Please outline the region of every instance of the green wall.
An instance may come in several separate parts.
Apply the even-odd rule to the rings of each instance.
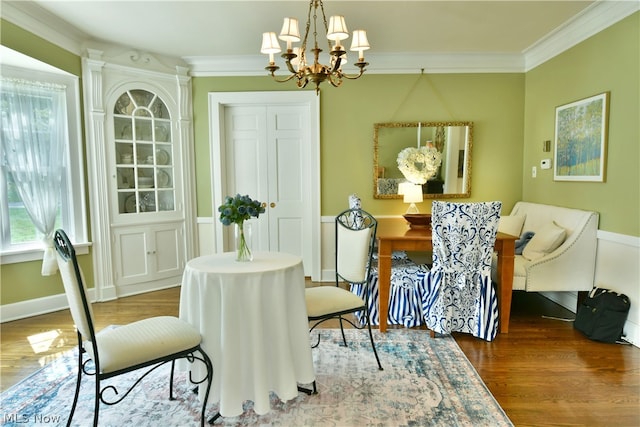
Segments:
[[[525,74],[445,74],[385,75],[367,74],[357,81],[346,81],[340,89],[323,85],[321,92],[321,215],[333,215],[345,207],[348,195],[355,192],[360,195],[366,208],[376,215],[401,215],[407,208],[400,200],[375,200],[372,193],[373,124],[377,122],[462,120],[474,122],[474,133],[471,201],[502,199],[506,213],[519,199],[600,211],[600,229],[640,237],[639,116],[640,12],[631,16]],[[606,91],[611,93],[607,179],[605,183],[583,183],[553,182],[552,171],[538,171],[538,179],[530,178],[530,168],[551,155],[542,152],[542,140],[553,139],[555,107],[579,99]],[[209,168],[208,93],[212,91],[258,91],[297,90],[294,84],[275,83],[268,77],[195,77],[193,81],[193,106],[195,139],[198,216],[207,217],[213,213]],[[0,274],[1,305],[63,293],[59,276],[40,277],[40,262],[1,265]],[[81,72],[81,58],[2,20],[0,43],[79,76]],[[92,285],[92,264],[90,255],[79,256],[88,282]],[[426,200],[419,208],[424,212],[431,210]]]
[[[457,200],[503,200],[507,212],[521,196],[524,101],[524,74],[452,74],[422,75],[418,72],[412,75],[386,75],[366,74],[357,81],[345,81],[339,89],[326,84],[321,86],[320,100],[321,168],[321,215],[334,215],[346,207],[349,194],[356,193],[360,196],[366,209],[377,215],[400,215],[407,210],[401,200],[373,199],[373,124],[379,122],[406,121],[474,121],[472,181],[471,198]],[[267,77],[226,78],[193,78],[198,216],[211,216],[213,210],[211,192],[209,162],[209,122],[207,100],[209,92],[298,90],[293,82],[277,83]],[[422,212],[430,212],[430,201],[425,201],[419,207]]]
[[[592,210],[600,213],[599,229],[634,236],[640,236],[640,12],[636,13],[527,73],[525,86],[524,165],[523,199],[529,201]],[[542,153],[543,140],[554,140],[555,124],[555,107],[607,91],[610,92],[610,105],[606,176],[605,183],[583,182],[553,182],[553,169],[541,171],[539,167],[541,158],[553,158],[553,153]],[[531,178],[531,166],[538,166],[537,178]]]

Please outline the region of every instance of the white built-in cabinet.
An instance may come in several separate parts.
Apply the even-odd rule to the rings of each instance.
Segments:
[[[163,223],[150,225],[118,227],[114,229],[114,238],[115,244],[114,251],[117,276],[116,284],[121,286],[136,284],[152,280],[171,278],[181,274],[184,266],[184,239],[181,223]]]
[[[169,67],[154,57],[130,51],[111,53],[90,49],[83,59],[84,94],[86,103],[87,153],[93,248],[94,273],[97,300],[102,300],[171,286],[179,284],[186,261],[195,255],[195,212],[193,200],[194,188],[192,147],[191,86],[186,67]]]

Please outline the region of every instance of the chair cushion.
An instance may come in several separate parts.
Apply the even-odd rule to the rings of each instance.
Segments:
[[[555,221],[547,224],[537,231],[523,250],[522,255],[529,260],[536,260],[550,253],[559,247],[564,241],[566,237],[566,230],[558,225]]]
[[[515,236],[519,237],[521,234],[523,226],[525,219],[525,215],[510,215],[506,216],[501,216],[499,222],[498,231]]]
[[[319,286],[306,289],[305,292],[307,311],[308,317],[318,317],[330,314],[363,308],[365,304],[363,299],[349,291],[336,286]]]
[[[526,268],[529,265],[530,261],[526,259],[521,255],[516,255],[514,259],[514,269],[513,290],[526,290],[525,286],[527,273]],[[497,254],[494,253],[492,257],[492,280],[497,283],[500,283],[499,276],[499,272],[497,268]]]
[[[195,347],[201,343],[201,335],[193,326],[175,317],[167,316],[159,316],[138,321],[127,325],[104,329],[96,335],[101,368],[101,373],[108,373],[120,370]],[[91,349],[90,345],[86,348]]]

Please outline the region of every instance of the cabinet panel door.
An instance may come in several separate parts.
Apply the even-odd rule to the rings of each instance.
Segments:
[[[116,263],[116,283],[119,285],[124,285],[136,283],[147,280],[151,270],[149,253],[151,252],[147,236],[146,228],[130,228],[115,231],[115,242],[116,248],[115,253]]]
[[[179,193],[181,182],[179,171],[180,154],[173,143],[172,131],[174,124],[171,119],[168,107],[157,93],[140,89],[130,89],[118,93],[112,115],[107,115],[107,140],[113,142],[107,146],[111,163],[109,169],[113,171],[110,182],[111,205],[114,221],[121,224],[136,222],[135,216],[139,214],[161,214],[164,218],[178,217],[176,198]]]
[[[173,276],[182,273],[183,258],[181,249],[183,245],[182,240],[182,234],[179,229],[174,226],[170,228],[155,229],[153,232],[155,243],[155,255],[156,268],[155,270],[157,278]]]

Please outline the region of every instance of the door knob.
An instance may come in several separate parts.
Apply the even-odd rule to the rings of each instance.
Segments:
[[[273,208],[277,205],[273,202],[271,202],[270,205],[271,208]]]

